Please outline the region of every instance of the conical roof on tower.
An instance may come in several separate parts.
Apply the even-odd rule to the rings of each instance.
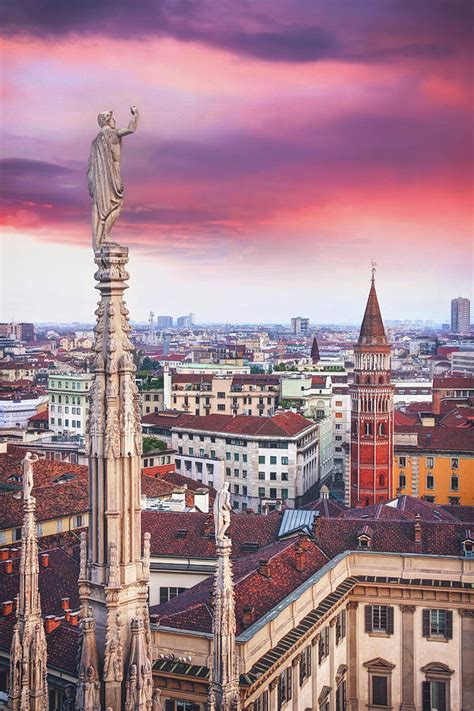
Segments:
[[[375,287],[375,279],[372,275],[371,286],[357,344],[359,346],[387,346],[388,344],[379,304]]]
[[[313,341],[311,349],[311,355],[312,363],[315,364],[319,362],[320,360],[320,355],[316,335],[315,335],[313,339]]]

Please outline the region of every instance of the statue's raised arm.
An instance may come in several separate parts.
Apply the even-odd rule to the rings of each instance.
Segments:
[[[123,204],[124,189],[121,174],[121,160],[122,138],[135,132],[138,124],[139,114],[137,107],[132,105],[131,110],[132,117],[127,128],[117,129],[115,119],[112,111],[106,111],[98,114],[98,123],[101,130],[92,142],[87,174],[88,190],[93,201],[92,214],[93,247],[95,252],[99,251],[104,243],[110,242],[110,232],[120,214]]]

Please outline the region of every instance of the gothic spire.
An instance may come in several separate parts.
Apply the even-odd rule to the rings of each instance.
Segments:
[[[227,530],[230,524],[230,514],[231,508],[230,497],[227,481],[223,489],[218,492],[214,504],[214,515],[217,558],[217,566],[215,576],[213,599],[214,603],[213,616],[213,646],[210,665],[209,711],[238,711],[240,707],[238,662],[235,646],[235,635],[236,627],[232,567],[230,559],[231,551],[231,541],[227,534]]]
[[[320,360],[320,356],[318,344],[317,339],[315,334],[313,341],[311,349],[311,356],[312,362],[313,364],[317,364]]]
[[[127,702],[134,711],[145,711],[152,708],[151,641],[148,606],[149,559],[149,537],[145,533],[144,557],[141,552],[141,425],[129,322],[123,295],[129,275],[127,271],[128,249],[106,241],[95,255],[97,287],[101,296],[96,312],[94,378],[90,391],[86,446],[89,457],[90,501],[91,512],[87,551],[85,538],[81,540],[81,557],[79,587],[84,631],[80,671],[78,710],[93,708],[85,702],[88,694],[91,702],[99,697],[103,708],[124,709]]]
[[[38,456],[27,452],[23,462],[23,483],[24,515],[20,569],[20,591],[17,601],[17,618],[14,629],[10,658],[10,682],[9,707],[14,711],[44,711],[48,710],[47,659],[46,638],[42,619],[38,577],[39,573],[37,536],[35,516],[36,502],[32,495],[33,483],[33,463],[38,460]]]
[[[372,271],[371,285],[357,345],[359,346],[386,346],[388,345],[383,322],[378,301],[375,285],[375,269],[373,266]]]

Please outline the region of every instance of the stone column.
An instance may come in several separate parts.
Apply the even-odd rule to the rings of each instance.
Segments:
[[[358,711],[358,685],[357,683],[359,670],[358,665],[357,640],[357,614],[358,602],[350,600],[347,604],[347,663],[348,667],[347,678],[347,711]]]
[[[334,691],[335,687],[334,683],[335,677],[335,629],[336,617],[334,617],[330,620],[329,627],[329,652],[330,674],[331,685],[333,686],[333,692],[330,696],[330,711],[333,711],[335,707],[335,693]]]
[[[299,697],[299,666],[300,660],[299,655],[292,660],[292,702],[294,711],[298,711],[299,707],[298,705]]]
[[[277,694],[278,678],[271,681],[269,687],[269,711],[277,711],[277,702],[278,704]]]
[[[461,694],[462,711],[469,711],[474,708],[474,610],[470,609],[460,609],[459,612],[461,620]]]
[[[415,680],[414,657],[414,615],[416,607],[412,605],[400,605],[400,610],[402,614],[402,622],[401,641],[402,647],[401,660],[402,664],[401,673],[401,698],[400,711],[416,711],[415,700]]]
[[[311,642],[312,647],[311,654],[312,687],[312,708],[317,711],[318,686],[317,682],[318,678],[318,671],[319,667],[318,662],[318,645],[320,637],[319,633],[314,636]]]

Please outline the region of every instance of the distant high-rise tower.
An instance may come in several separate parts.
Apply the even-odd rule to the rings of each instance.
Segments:
[[[297,317],[291,318],[291,326],[292,332],[296,335],[306,335],[309,328],[309,318],[299,316]]]
[[[394,495],[393,482],[393,395],[394,389],[390,381],[390,347],[387,340],[378,302],[373,271],[371,286],[358,342],[354,348],[355,357],[354,382],[350,389],[351,397],[351,452],[350,475],[350,502],[352,507],[369,505],[390,499]]]
[[[470,330],[470,299],[459,297],[451,300],[451,332],[459,334],[469,334]]]

